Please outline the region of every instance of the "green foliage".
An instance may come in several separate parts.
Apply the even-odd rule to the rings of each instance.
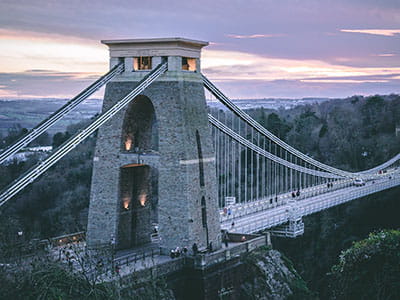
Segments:
[[[367,98],[366,101],[365,107],[369,107],[377,109],[377,108],[379,109],[383,107],[384,107],[385,103],[384,104],[384,99],[380,96],[379,95],[375,95]]]
[[[302,300],[311,299],[316,299],[316,295],[312,292],[308,288],[307,284],[299,274],[295,268],[292,261],[288,258],[285,255],[281,254],[282,260],[286,266],[292,273],[294,277],[289,283],[290,288],[293,292],[293,294],[289,295],[288,300],[299,300],[304,299]]]
[[[117,299],[117,290],[114,284],[108,283],[96,284],[88,280],[78,272],[71,272],[62,265],[58,263],[47,260],[37,260],[26,266],[11,265],[10,267],[0,269],[0,299],[7,299],[61,299],[65,300],[69,299],[73,300],[78,299]]]
[[[27,239],[32,238],[44,238],[84,230],[86,229],[87,215],[89,200],[92,165],[95,137],[90,137],[82,143],[32,184],[1,208],[4,213],[20,222],[20,227]],[[0,187],[4,187],[37,163],[39,157],[34,155],[26,161],[19,161],[15,160],[6,165],[0,165]],[[79,126],[70,126],[67,132],[74,132],[80,127],[84,125],[87,121],[86,121]],[[70,133],[63,133],[63,138]]]
[[[53,141],[52,144],[53,148],[57,148],[58,147],[71,137],[70,133],[68,131],[64,133],[60,132],[56,133],[53,137]]]
[[[0,140],[0,146],[4,148],[8,146],[28,132],[29,131],[25,128],[21,127],[21,125],[20,124],[16,124],[9,128],[8,130],[8,134]]]
[[[370,234],[368,238],[354,243],[350,248],[342,252],[339,259],[339,263],[332,268],[331,277],[331,286],[332,298],[337,299],[400,299],[400,231],[392,230],[382,230],[382,231]]]
[[[0,259],[2,260],[3,258],[13,256],[20,247],[22,243],[26,242],[24,236],[19,237],[17,233],[23,229],[19,221],[15,218],[7,215],[3,213],[0,213]]]
[[[351,171],[357,171],[371,168],[389,159],[400,152],[400,137],[395,137],[395,128],[400,119],[400,95],[390,95],[390,96],[354,97],[347,99],[333,100],[317,104],[296,107],[292,109],[272,112],[266,118],[264,110],[251,110],[247,112],[273,133],[284,140],[292,146],[327,164]],[[367,153],[366,157],[361,155]]]
[[[319,134],[319,138],[323,138],[328,131],[328,127],[327,124],[323,124],[320,130]]]
[[[400,98],[397,94],[385,97],[353,98],[345,100],[334,100],[317,105],[305,106],[283,111],[267,112],[262,109],[249,112],[258,120],[275,134],[310,155],[328,164],[354,171],[372,167],[390,158],[400,152],[400,138],[394,135],[395,124],[400,121]],[[1,255],[8,256],[19,247],[16,230],[24,230],[24,238],[55,236],[81,230],[86,228],[86,216],[88,207],[94,139],[92,136],[73,151],[23,192],[15,197],[9,204],[1,217],[0,230],[0,247]],[[398,215],[400,190],[396,189],[375,195],[305,218],[306,228],[305,235],[295,240],[274,241],[274,245],[283,250],[291,259],[313,290],[319,291],[322,300],[327,298],[327,280],[325,275],[341,250],[350,246],[352,242],[365,237],[368,232],[381,228],[396,228],[400,226]],[[33,157],[24,162],[13,161],[8,166],[0,165],[0,186],[4,186],[35,164],[38,158]],[[23,133],[21,126],[9,133],[7,144]],[[61,133],[55,144],[60,145],[65,139],[67,133]],[[0,290],[9,283],[7,277],[2,277]],[[293,282],[302,291],[303,282]],[[67,130],[71,134],[77,130],[76,126]],[[361,152],[368,152],[368,157],[362,157]],[[244,162],[244,151],[241,158]]]
[[[124,281],[124,287],[121,293],[121,299],[140,300],[145,299],[152,300],[156,300],[160,299],[167,300],[175,300],[174,294],[168,285],[164,277],[156,277],[142,283],[138,284],[134,278],[126,283]]]
[[[367,98],[364,104],[361,108],[361,113],[363,122],[364,132],[364,137],[370,137],[376,135],[381,131],[389,131],[394,127],[389,124],[387,124],[387,119],[391,113],[387,111],[387,106],[383,98],[379,96],[373,96],[368,98]],[[386,120],[382,120],[384,117]]]
[[[17,123],[8,129],[8,133],[4,138],[2,134],[0,134],[0,148],[5,148],[10,145],[23,136],[28,133],[28,129],[23,127],[18,123]],[[50,137],[48,133],[44,132],[28,145],[28,146],[32,147],[33,146],[45,146],[50,145]]]
[[[360,97],[354,96],[350,98],[350,100],[351,104],[355,104],[359,102],[360,99],[358,98]]]
[[[400,137],[396,137],[394,131],[396,123],[400,122],[400,96],[396,95],[383,97],[359,97],[341,100],[335,100],[313,105],[294,108],[278,115],[292,127],[286,138],[286,142],[319,160],[330,165],[352,171],[358,171],[371,168],[389,159],[400,152]],[[288,239],[275,239],[273,245],[285,253],[294,263],[296,268],[312,290],[317,291],[322,299],[327,299],[329,293],[328,284],[329,279],[324,275],[329,271],[340,251],[350,246],[353,241],[363,239],[369,232],[384,228],[400,228],[400,221],[398,214],[400,204],[397,200],[400,196],[400,188],[383,192],[304,218],[306,231],[304,235],[294,240]],[[360,154],[364,152],[368,153],[365,157]],[[365,121],[367,116],[370,121]]]
[[[285,138],[287,134],[290,130],[290,126],[284,121],[282,121],[276,113],[272,113],[268,115],[266,125],[265,127],[277,136],[282,139],[286,139]]]
[[[296,239],[278,238],[273,238],[273,244],[275,248],[282,252],[293,261],[295,268],[306,282],[311,290],[318,292],[320,299],[328,299],[329,295],[329,279],[326,275],[335,263],[342,250],[351,246],[354,241],[364,239],[370,232],[386,228],[400,228],[400,221],[398,214],[400,207],[400,188],[396,188],[356,200],[307,217],[303,218],[306,230],[304,234]]]

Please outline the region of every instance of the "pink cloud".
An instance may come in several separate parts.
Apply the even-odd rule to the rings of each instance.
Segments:
[[[358,33],[375,35],[390,36],[395,36],[396,34],[400,34],[400,29],[353,29],[355,30],[349,29],[342,29],[339,31],[343,32],[352,33]]]
[[[227,36],[231,38],[242,39],[247,39],[262,38],[266,38],[277,37],[286,36],[282,34],[260,34],[244,35],[228,34]]]
[[[395,54],[391,53],[385,53],[381,54],[377,54],[374,56],[383,57],[390,57],[397,56]]]

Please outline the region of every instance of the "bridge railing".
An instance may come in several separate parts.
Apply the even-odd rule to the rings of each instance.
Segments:
[[[387,189],[400,185],[400,175],[397,171],[397,176],[393,176],[394,173],[391,173],[392,176],[384,176],[387,178],[380,179],[384,181],[371,182],[365,186],[361,187],[354,187],[354,189],[347,189],[342,191],[338,190],[331,193],[326,193],[326,196],[322,197],[313,197],[304,199],[301,201],[296,201],[300,215],[304,216],[359,198]],[[239,215],[234,218],[225,220],[221,222],[221,228],[230,231],[228,232],[247,233],[252,233],[270,228],[288,222],[289,218],[290,206],[286,204],[274,208],[252,213]]]
[[[300,203],[301,214],[304,216],[338,205],[359,198],[393,187],[400,185],[400,177],[393,177],[393,178],[386,180],[383,182],[378,182],[370,184],[364,187],[359,187],[353,190],[344,193],[329,195],[328,193],[327,197],[322,200],[320,199],[310,200],[309,202],[302,204]]]
[[[261,198],[261,199],[245,203],[238,203],[222,209],[220,211],[220,221],[222,222],[230,220],[234,220],[236,218],[254,213],[268,209],[274,208],[278,206],[287,204],[292,198],[292,192],[288,192],[288,193],[277,195],[275,200],[275,196]],[[335,181],[331,187],[327,187],[326,183],[302,189],[300,195],[301,196],[296,196],[295,200],[301,200],[310,197],[325,193],[334,191],[349,186],[353,183],[353,179],[344,179],[339,181]]]
[[[223,248],[215,252],[204,254],[198,254],[195,256],[190,257],[194,260],[193,264],[195,268],[200,269],[207,267],[216,263],[219,263],[230,259],[233,257],[237,257],[244,253],[251,251],[262,246],[266,245],[266,238],[263,234],[263,236],[259,236],[253,237],[247,240],[234,245],[233,247]]]
[[[160,248],[154,248],[146,251],[142,251],[137,253],[134,253],[115,258],[114,263],[121,265],[127,265],[133,263],[137,263],[141,261],[143,261],[147,258],[151,258],[154,259],[156,255],[161,255],[161,253]]]
[[[268,197],[245,203],[238,203],[222,209],[220,211],[220,222],[232,221],[238,218],[262,211],[275,208],[279,206],[286,205],[292,198],[291,192],[278,195],[276,201],[274,197]],[[300,195],[293,198],[298,201],[319,195],[336,191],[353,185],[353,179],[344,179],[333,182],[329,188],[326,183],[302,189]],[[393,169],[389,170],[385,173],[379,175],[379,179],[375,180],[377,181],[391,177],[395,177],[400,171],[397,167]]]
[[[400,176],[399,174],[395,177],[389,176],[380,182],[370,183],[368,185],[361,187],[356,187],[352,190],[347,189],[342,192],[337,191],[332,194],[327,193],[325,197],[310,198],[301,201],[297,201],[299,213],[302,217],[352,200],[366,196],[370,194],[374,193],[400,185]],[[231,225],[230,220],[221,222],[221,227],[231,232],[246,233],[252,233],[270,228],[288,222],[290,209],[289,205],[282,205],[282,206],[266,210],[257,214],[239,217],[233,220]]]
[[[221,228],[233,233],[253,233],[261,230],[279,225],[284,223],[288,221],[289,216],[288,215],[289,208],[286,206],[280,208],[280,211],[276,215],[270,216],[266,219],[262,219],[262,217],[257,219],[250,220],[236,220],[234,226],[227,224],[225,227],[223,223]]]

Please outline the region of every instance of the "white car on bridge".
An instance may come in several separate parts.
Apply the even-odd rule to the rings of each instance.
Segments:
[[[355,179],[353,183],[354,186],[363,186],[365,185],[365,181],[362,179]]]

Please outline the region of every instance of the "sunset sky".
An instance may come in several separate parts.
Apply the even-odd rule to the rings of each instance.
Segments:
[[[1,0],[0,5],[0,98],[30,97],[70,97],[76,94],[108,69],[108,50],[98,41],[105,39],[167,37],[181,37],[209,41],[210,45],[203,50],[202,71],[228,96],[234,98],[258,98],[281,97],[291,98],[312,97],[347,97],[355,94],[362,95],[400,93],[400,0],[394,0],[274,0],[190,0],[100,1]]]

